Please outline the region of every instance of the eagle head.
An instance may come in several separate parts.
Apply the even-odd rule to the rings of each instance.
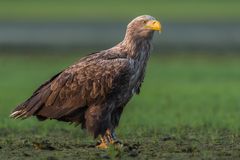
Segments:
[[[162,30],[162,28],[160,22],[158,21],[153,17],[149,15],[144,15],[137,17],[130,22],[127,27],[126,36],[128,37],[140,39],[151,39],[153,35],[154,31],[157,31],[161,32]]]

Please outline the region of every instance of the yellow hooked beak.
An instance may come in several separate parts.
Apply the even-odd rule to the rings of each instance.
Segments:
[[[162,32],[162,28],[160,22],[156,20],[151,20],[147,22],[145,26],[145,28],[146,28],[156,31]]]

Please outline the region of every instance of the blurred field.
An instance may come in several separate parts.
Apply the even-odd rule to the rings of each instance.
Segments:
[[[200,1],[194,0],[176,0],[168,1],[164,0],[102,1],[84,1],[74,0],[70,1],[62,0],[55,1],[43,0],[39,1],[25,0],[20,1],[14,0],[0,0],[0,160],[39,159],[55,160],[66,159],[185,159],[240,159],[240,70],[239,39],[240,1],[234,0],[204,0]],[[146,78],[139,96],[135,96],[128,104],[123,113],[117,133],[125,146],[119,150],[111,148],[105,151],[97,150],[95,146],[96,141],[84,131],[79,128],[69,124],[52,120],[40,122],[33,117],[23,121],[10,119],[9,114],[14,107],[28,98],[37,87],[52,76],[73,63],[83,56],[83,53],[76,53],[76,50],[90,50],[108,47],[116,43],[122,38],[126,25],[132,18],[144,14],[149,14],[160,20],[163,26],[163,36],[154,39],[156,53],[152,54],[147,70]]]
[[[203,21],[232,21],[240,19],[240,1],[234,0],[224,1],[226,0],[210,0],[212,1],[204,0],[200,1],[186,0],[181,1],[175,0],[170,1],[162,0],[150,0],[146,2],[145,0],[141,0],[125,1],[127,0],[117,1],[106,0],[101,2],[95,1],[80,1],[76,0],[70,1],[62,0],[54,1],[41,0],[43,1],[33,1],[29,0],[19,1],[14,0],[10,1],[4,0],[0,2],[0,20],[5,21],[85,21],[106,21],[110,20],[114,21],[125,20],[143,14],[149,14],[156,17],[160,17],[162,21],[192,21],[196,22]]]
[[[27,157],[31,159],[39,156],[45,158],[52,157],[58,159],[67,158],[74,159],[90,156],[90,159],[101,158],[105,156],[122,156],[126,158],[136,157],[156,159],[165,158],[194,158],[198,157],[207,158],[226,157],[239,158],[240,140],[240,98],[239,100],[240,90],[240,57],[236,55],[232,56],[196,55],[183,55],[159,56],[154,54],[151,58],[147,71],[146,79],[142,88],[140,96],[135,96],[127,106],[123,114],[119,128],[117,130],[118,135],[125,143],[125,150],[120,152],[110,150],[106,152],[98,151],[93,147],[94,141],[78,128],[64,123],[53,121],[38,122],[33,118],[22,121],[9,119],[8,116],[10,112],[15,106],[29,97],[36,87],[56,73],[71,64],[83,55],[78,54],[60,55],[53,54],[49,55],[13,55],[1,54],[0,59],[0,146],[0,158],[8,159],[15,155],[23,159]],[[95,153],[89,156],[89,152]]]

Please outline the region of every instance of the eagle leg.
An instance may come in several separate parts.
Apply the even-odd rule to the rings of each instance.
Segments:
[[[97,148],[102,149],[106,149],[110,146],[108,145],[114,145],[114,147],[121,148],[122,146],[122,144],[117,138],[114,131],[112,131],[109,129],[107,129],[105,134],[103,135],[105,136],[100,136],[100,142],[98,143]]]

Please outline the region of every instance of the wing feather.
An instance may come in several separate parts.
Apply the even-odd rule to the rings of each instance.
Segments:
[[[19,111],[17,108],[12,115],[14,117],[18,116],[17,118],[23,117],[27,117],[33,115],[49,118],[58,119],[73,113],[74,111],[78,111],[80,108],[87,107],[92,104],[102,103],[113,88],[119,84],[114,84],[114,80],[119,78],[123,74],[130,73],[131,68],[128,58],[100,59],[97,57],[90,60],[86,58],[78,63],[71,66],[62,72],[40,87],[28,101],[24,102]]]

